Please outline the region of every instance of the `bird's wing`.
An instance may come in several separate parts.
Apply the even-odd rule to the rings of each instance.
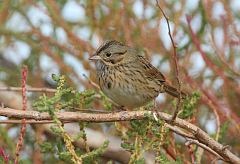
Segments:
[[[144,72],[148,78],[158,79],[161,82],[165,82],[165,78],[163,74],[156,68],[145,58],[143,56],[139,56],[139,61],[142,63],[140,63],[144,69],[146,71]]]

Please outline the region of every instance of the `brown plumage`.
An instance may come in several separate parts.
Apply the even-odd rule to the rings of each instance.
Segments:
[[[159,93],[166,92],[174,97],[178,97],[179,93],[177,89],[173,87],[166,83],[164,75],[157,69],[145,58],[141,55],[134,49],[130,47],[119,42],[112,40],[114,41],[108,41],[101,45],[96,52],[89,60],[96,60],[97,78],[100,87],[105,94],[115,102],[120,105],[132,109],[141,106],[147,103],[157,97]],[[185,93],[181,92],[183,99],[186,95]]]

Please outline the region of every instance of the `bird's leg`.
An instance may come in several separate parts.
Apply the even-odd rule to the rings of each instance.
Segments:
[[[121,105],[119,109],[122,111],[128,111],[128,109],[126,107],[122,106]]]
[[[126,107],[118,105],[114,105],[113,111],[116,112],[124,111],[128,111],[128,109]]]
[[[154,103],[153,112],[153,117],[155,120],[156,121],[160,120],[158,119],[159,117],[157,109],[156,99],[154,99]]]

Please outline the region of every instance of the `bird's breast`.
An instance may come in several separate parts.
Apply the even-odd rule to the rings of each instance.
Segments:
[[[148,81],[147,78],[142,77],[138,72],[134,72],[134,73],[130,70],[125,70],[121,67],[116,70],[112,68],[107,68],[103,69],[97,73],[99,84],[101,88],[104,93],[105,94],[116,103],[121,106],[123,106],[129,108],[135,108],[143,105],[150,101],[158,95],[158,93],[157,86],[153,85],[154,84],[152,81]]]

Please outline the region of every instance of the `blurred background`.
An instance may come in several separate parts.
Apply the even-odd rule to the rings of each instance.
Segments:
[[[95,81],[95,65],[87,60],[105,40],[114,39],[127,44],[145,53],[147,58],[164,74],[170,83],[176,84],[175,73],[172,56],[173,50],[169,36],[166,22],[154,0],[103,0],[99,1],[73,0],[44,1],[40,0],[0,0],[0,87],[8,86],[21,87],[21,69],[23,65],[27,65],[28,69],[27,85],[32,87],[49,88],[55,88],[57,84],[51,79],[52,74],[66,75],[68,85],[79,91],[93,88],[88,79]],[[159,4],[169,18],[172,35],[177,46],[177,52],[179,64],[180,78],[183,89],[192,92],[198,91],[201,96],[190,122],[196,124],[221,143],[225,145],[230,145],[233,152],[240,155],[240,48],[240,0],[217,0],[213,1],[203,0],[160,0]],[[24,142],[28,146],[23,149],[22,159],[29,163],[48,163],[37,148],[35,141],[44,140],[41,135],[51,136],[49,131],[45,131],[43,126],[37,128],[33,126],[27,132],[30,139]],[[11,155],[18,132],[19,125],[5,125],[1,124],[0,130],[0,143],[0,147],[5,149]],[[108,128],[103,124],[94,124],[86,130],[89,138],[99,135],[104,138],[115,137],[112,142],[113,146],[120,147],[120,140],[115,133],[110,134]],[[0,91],[0,102],[6,106],[21,110],[21,95],[16,92]],[[161,93],[157,99],[158,110],[171,113],[174,109],[172,103],[173,99]],[[110,153],[104,157],[124,163],[125,156],[118,155],[114,156]],[[38,98],[41,94],[28,93],[30,107],[32,101]],[[94,107],[103,109],[100,103],[96,103]],[[214,159],[210,156],[204,156],[203,160]],[[121,149],[116,148],[118,153],[126,153]],[[90,147],[97,147],[97,144]]]

